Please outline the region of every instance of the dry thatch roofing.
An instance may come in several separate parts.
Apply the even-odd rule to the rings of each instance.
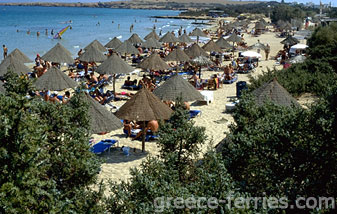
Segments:
[[[83,93],[84,98],[85,100],[89,105],[90,125],[90,132],[92,133],[96,133],[109,132],[113,130],[116,130],[123,127],[123,126],[120,120],[113,114],[109,111],[102,105],[96,101],[87,94]]]
[[[202,49],[206,50],[205,51],[211,52],[215,51],[213,52],[222,52],[221,48],[212,40],[209,41],[209,42],[202,47]]]
[[[139,54],[139,52],[130,42],[126,40],[126,41],[123,42],[115,51],[121,54]]]
[[[185,61],[185,62],[190,60],[190,58],[184,51],[179,48],[178,48],[176,49],[175,49],[167,55],[164,59],[166,61]]]
[[[45,54],[41,57],[43,60],[58,63],[66,63],[70,64],[74,63],[74,59],[72,57],[71,53],[59,43],[58,43]]]
[[[20,75],[23,74],[27,74],[32,71],[26,66],[18,59],[12,56],[9,56],[5,58],[0,65],[0,76],[1,76],[5,75],[8,71],[9,70],[10,70],[15,73]]]
[[[220,48],[225,49],[229,49],[233,47],[222,37],[221,37],[215,42]]]
[[[135,33],[133,34],[132,34],[128,40],[130,43],[134,44],[138,44],[143,42],[142,39],[138,36],[139,35]]]
[[[117,37],[114,37],[113,39],[108,42],[105,46],[107,48],[115,49],[119,47],[122,43]]]
[[[33,61],[31,60],[22,52],[18,49],[17,48],[11,52],[8,56],[12,56],[17,59],[24,63],[29,63]]]
[[[146,37],[145,35],[144,39],[147,40],[151,38],[156,39],[154,40],[158,40],[161,38],[155,33],[157,32],[154,31],[150,32]]]
[[[299,40],[294,37],[290,36],[288,36],[288,37],[280,42],[282,44],[289,45],[291,46],[299,43]]]
[[[97,40],[95,40],[92,42],[83,49],[85,50],[86,52],[89,47],[94,47],[98,50],[102,52],[105,52],[106,50],[106,48]]]
[[[113,54],[113,55],[109,57],[99,66],[98,67],[96,71],[97,72],[101,74],[126,74],[130,73],[135,69],[132,67],[123,60],[118,56],[115,54]]]
[[[60,91],[69,88],[73,88],[77,87],[78,84],[64,73],[57,68],[53,67],[50,69],[44,74],[36,80],[35,85],[38,90],[47,90]]]
[[[194,42],[188,35],[184,33],[184,34],[177,39],[181,40],[179,41],[185,43],[190,43]]]
[[[145,48],[159,48],[163,45],[161,43],[156,40],[152,38],[147,39],[144,43],[143,42],[141,46]]]
[[[269,100],[278,105],[284,106],[288,106],[289,107],[293,105],[300,107],[299,103],[288,93],[286,89],[285,89],[280,85],[276,79],[275,79],[267,83],[266,83],[259,88],[253,91],[253,95],[256,97],[256,101],[258,105],[262,105],[267,101]]]
[[[208,55],[199,45],[195,43],[186,50],[185,51],[185,52],[189,57],[193,59],[194,58],[198,57],[199,56],[208,56]]]
[[[93,46],[91,46],[86,49],[86,50],[79,58],[79,60],[89,62],[103,62],[107,58],[103,53]]]
[[[144,59],[139,65],[141,68],[146,69],[157,71],[162,70],[166,70],[170,68],[166,63],[167,62],[163,61],[157,53],[153,53],[152,55]]]
[[[164,84],[159,87],[155,89],[153,93],[157,96],[162,100],[169,100],[173,101],[177,99],[179,97],[181,97],[183,101],[188,101],[203,100],[203,97],[189,82],[178,75],[174,75],[166,81],[165,80]]]
[[[266,27],[266,25],[261,22],[257,22],[256,24],[255,22],[255,29],[258,30],[264,30]]]
[[[140,121],[161,120],[165,120],[169,119],[172,112],[172,110],[157,97],[146,88],[143,88],[139,91],[129,100],[116,112],[116,116],[121,119]]]
[[[196,36],[203,37],[207,37],[207,35],[202,31],[198,28],[195,28],[190,34],[190,36]]]
[[[238,36],[234,33],[226,40],[229,42],[233,42],[238,43],[242,41],[242,38]]]
[[[167,32],[164,36],[159,39],[159,42],[170,43],[180,42],[179,41],[179,39],[174,36],[171,32]]]

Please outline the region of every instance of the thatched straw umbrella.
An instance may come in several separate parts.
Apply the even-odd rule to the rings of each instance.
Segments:
[[[29,63],[33,61],[31,60],[22,52],[18,49],[17,48],[13,50],[8,56],[9,58],[9,56],[13,56],[14,58],[19,60],[24,63]]]
[[[254,44],[251,46],[250,45],[248,49],[257,49],[266,50],[267,47],[263,44],[258,41],[258,42]]]
[[[86,52],[88,48],[89,50],[89,47],[94,47],[98,50],[102,52],[105,52],[106,50],[106,48],[97,40],[95,40],[92,42],[83,49],[85,50]]]
[[[159,42],[170,43],[174,43],[179,42],[179,39],[174,36],[171,32],[167,32],[164,36],[159,39]]]
[[[170,68],[166,63],[167,62],[163,61],[157,53],[153,53],[152,55],[144,59],[139,65],[142,69],[147,69],[157,71],[162,70],[166,70]]]
[[[185,52],[189,57],[193,59],[194,58],[201,56],[208,56],[208,55],[199,45],[195,43],[186,50],[185,51]]]
[[[101,74],[111,74],[114,76],[113,83],[113,87],[114,93],[116,93],[115,86],[115,78],[116,74],[128,74],[130,73],[135,69],[132,67],[123,60],[118,56],[115,54],[113,54],[113,55],[109,57],[97,68],[96,72],[100,73]]]
[[[151,38],[155,40],[159,40],[161,38],[155,33],[157,32],[153,31],[151,32],[143,38],[146,40],[147,40]]]
[[[84,53],[79,56],[79,60],[87,62],[103,62],[107,58],[103,53],[93,46],[91,46],[87,48]]]
[[[288,37],[280,42],[282,44],[286,45],[291,46],[295,45],[299,43],[299,40],[294,37],[290,36],[288,36]]]
[[[122,106],[120,108],[115,114],[118,118],[126,120],[143,121],[143,127],[142,150],[144,153],[145,149],[145,121],[158,120],[165,120],[169,119],[173,111],[157,97],[146,88],[143,88],[133,96]]]
[[[192,43],[193,41],[188,35],[184,33],[183,35],[178,38],[179,39],[181,43]]]
[[[107,48],[115,49],[119,47],[122,43],[117,37],[114,37],[113,39],[108,42],[105,46]]]
[[[133,34],[132,34],[128,40],[130,43],[135,44],[139,44],[143,42],[142,39],[138,36],[139,35],[135,33]]]
[[[174,75],[166,81],[165,80],[164,84],[159,87],[155,89],[153,93],[157,96],[162,100],[167,101],[171,101],[175,100],[180,97],[182,98],[182,101],[188,101],[203,100],[203,97],[189,82],[178,75]]]
[[[207,35],[202,31],[198,28],[195,28],[190,34],[189,36],[196,36],[197,38],[197,44],[199,40],[199,37],[207,37]]]
[[[77,87],[78,84],[64,73],[65,72],[60,71],[57,67],[53,66],[51,69],[47,70],[47,72],[37,79],[34,84],[38,90],[45,90],[60,91],[69,88],[73,88]]]
[[[58,43],[45,54],[41,57],[43,60],[58,63],[65,63],[70,64],[74,63],[74,59],[72,57],[71,53],[59,43]]]
[[[108,132],[122,128],[123,126],[120,120],[113,114],[109,111],[102,105],[96,101],[86,93],[81,93],[84,95],[82,95],[85,100],[89,105],[90,125],[90,133],[103,133]]]
[[[222,52],[221,48],[212,40],[209,41],[209,42],[202,47],[202,49],[206,50],[204,51],[212,52],[212,51],[220,53],[218,52]]]
[[[265,24],[261,23],[263,22],[258,22],[256,23],[255,24],[255,28],[254,26],[255,30],[265,30],[266,27]]]
[[[139,52],[130,42],[126,40],[126,41],[122,42],[124,43],[118,47],[115,51],[121,54],[124,54],[125,56],[125,61],[126,59],[127,54],[139,54]]]
[[[13,57],[14,56],[9,56],[5,58],[0,65],[0,76],[4,76],[8,71],[9,70],[10,70],[15,73],[20,75],[23,74],[27,74],[32,71],[26,66],[20,60]]]
[[[228,42],[233,42],[233,44],[236,43],[242,42],[242,38],[238,36],[234,33],[228,38],[227,39]]]
[[[266,83],[259,88],[253,91],[253,95],[255,96],[256,101],[258,105],[262,105],[268,100],[269,100],[278,105],[292,107],[290,106],[296,105],[294,106],[300,107],[300,105],[296,100],[296,99],[291,96],[287,90],[282,87],[275,78],[273,80],[267,83]]]
[[[191,63],[197,65],[199,68],[199,80],[201,77],[201,68],[202,66],[206,66],[214,64],[210,59],[204,56],[199,56],[191,60]]]
[[[142,42],[141,47],[146,48],[157,48],[157,49],[161,47],[162,45],[161,43],[156,40],[152,38],[147,39],[143,44]]]
[[[215,43],[222,49],[230,49],[233,47],[222,37],[220,37]]]
[[[190,58],[184,51],[179,48],[175,49],[167,55],[164,59],[166,61],[177,61],[175,62],[181,61],[185,61],[185,62],[190,60]]]

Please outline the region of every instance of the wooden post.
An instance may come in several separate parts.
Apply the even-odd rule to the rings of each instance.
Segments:
[[[143,131],[142,140],[142,152],[145,152],[145,144],[146,130],[146,125],[144,120],[143,123],[143,128],[142,133]]]

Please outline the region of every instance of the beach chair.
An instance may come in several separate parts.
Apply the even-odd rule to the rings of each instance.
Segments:
[[[103,140],[94,145],[90,148],[90,151],[94,153],[95,154],[101,154],[107,150],[109,150],[110,153],[110,148],[118,142],[117,140],[107,139],[105,140]]]
[[[189,113],[190,118],[188,119],[190,119],[194,118],[200,114],[201,116],[201,111],[199,110],[190,110]]]

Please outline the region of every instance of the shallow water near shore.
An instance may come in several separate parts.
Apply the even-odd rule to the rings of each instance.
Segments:
[[[111,39],[116,36],[122,41],[126,40],[135,32],[142,38],[148,34],[152,30],[155,24],[157,35],[161,29],[163,35],[168,31],[178,30],[181,26],[189,32],[196,27],[202,27],[203,26],[191,24],[196,20],[170,19],[159,19],[149,18],[152,16],[173,16],[178,15],[180,11],[164,10],[106,9],[108,8],[62,7],[40,7],[18,6],[0,6],[0,43],[5,44],[8,48],[9,52],[18,48],[33,60],[38,52],[41,56],[58,42],[64,46],[75,56],[80,48],[83,48],[95,39],[99,41],[104,45]],[[54,30],[54,35],[63,28],[71,24],[72,29],[69,29],[63,34],[62,39],[52,39],[51,31]],[[130,27],[133,23],[134,28],[130,34]],[[48,35],[44,34],[46,29],[48,30]],[[39,30],[40,36],[36,36]],[[26,31],[30,31],[29,36]]]

